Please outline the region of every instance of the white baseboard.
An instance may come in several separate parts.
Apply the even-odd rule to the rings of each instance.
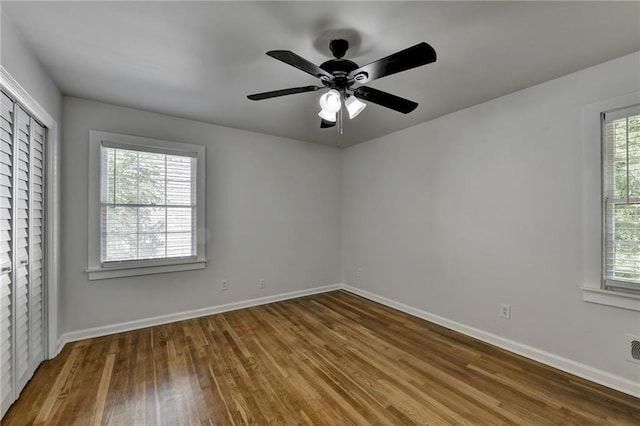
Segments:
[[[589,366],[539,349],[501,337],[491,333],[462,324],[392,300],[346,284],[341,284],[344,290],[409,314],[429,321],[504,349],[588,380],[633,396],[640,399],[640,383],[634,382],[625,378],[608,373]]]
[[[177,313],[164,315],[132,321],[65,333],[58,340],[56,354],[60,353],[65,344],[70,342],[113,334],[194,318],[236,310],[271,303],[321,293],[342,289],[342,284],[329,285],[263,297],[221,305]]]

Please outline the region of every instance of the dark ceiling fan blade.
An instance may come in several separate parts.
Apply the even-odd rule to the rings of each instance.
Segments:
[[[359,87],[354,90],[354,94],[357,98],[392,109],[405,114],[411,112],[417,108],[418,103],[406,99],[369,87]]]
[[[321,126],[320,124],[321,129],[330,128],[335,126],[336,124],[336,122],[332,122],[322,119],[321,122]]]
[[[376,79],[431,63],[436,61],[437,56],[435,51],[432,46],[424,42],[418,44],[363,66],[350,72],[348,77],[354,79],[360,83],[366,83]]]
[[[249,95],[247,97],[248,99],[253,100],[260,100],[288,95],[307,92],[315,91],[324,87],[318,86],[304,86],[302,87],[284,89],[267,92]]]
[[[334,78],[331,74],[305,59],[290,51],[278,50],[266,52],[267,55],[272,57],[297,68],[317,78],[323,78],[330,82]]]

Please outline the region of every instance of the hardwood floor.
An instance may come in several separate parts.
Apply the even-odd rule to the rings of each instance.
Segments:
[[[318,295],[67,344],[59,356],[42,364],[19,398],[2,421],[2,425],[92,425],[311,424],[433,424],[498,424],[567,425],[640,424],[640,400],[526,359],[433,324],[342,291]]]

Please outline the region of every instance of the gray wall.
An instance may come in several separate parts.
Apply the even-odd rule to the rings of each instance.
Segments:
[[[599,235],[599,222],[583,228],[583,191],[600,191],[598,183],[589,188],[583,187],[582,109],[590,103],[640,90],[639,54],[633,54],[347,149],[343,151],[343,282],[441,317],[590,366],[639,383],[639,365],[625,361],[624,333],[640,334],[640,312],[583,302],[580,287],[586,278],[598,282],[598,277],[586,277],[585,271],[595,270],[584,262],[599,262],[583,256],[584,229]],[[498,315],[500,303],[512,304],[512,320],[503,320]],[[587,149],[599,150],[598,141]]]
[[[4,10],[0,9],[0,63],[23,88],[60,124],[62,96],[55,84],[26,47],[20,35],[15,28],[9,16]]]
[[[91,328],[214,306],[266,296],[340,283],[341,153],[335,148],[290,140],[65,96],[64,100],[62,158],[62,255],[60,297],[61,334]],[[87,265],[87,182],[88,137],[91,129],[155,138],[206,146],[206,225],[208,232],[206,255],[209,261],[206,268],[202,270],[116,279],[89,281],[85,272]],[[221,279],[229,279],[229,291],[220,291]],[[258,279],[266,279],[266,289],[258,289]]]

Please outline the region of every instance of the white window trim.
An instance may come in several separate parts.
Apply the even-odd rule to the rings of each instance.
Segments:
[[[640,311],[640,294],[609,290],[603,287],[603,272],[602,255],[604,247],[603,232],[602,193],[602,127],[601,114],[610,111],[640,103],[640,92],[634,92],[629,94],[596,102],[585,106],[583,110],[583,249],[582,257],[583,261],[583,282],[581,288],[584,301],[599,304],[636,311]]]
[[[206,242],[205,213],[205,147],[201,145],[188,144],[135,136],[126,135],[94,130],[90,130],[89,140],[88,231],[88,266],[87,271],[89,280],[94,280],[181,271],[200,269],[205,268],[207,261],[205,255]],[[195,259],[161,259],[130,264],[103,265],[100,258],[101,237],[100,210],[101,205],[100,196],[101,171],[100,152],[103,141],[117,144],[160,149],[178,154],[184,152],[196,153],[196,197],[197,202],[196,215],[197,254]]]

